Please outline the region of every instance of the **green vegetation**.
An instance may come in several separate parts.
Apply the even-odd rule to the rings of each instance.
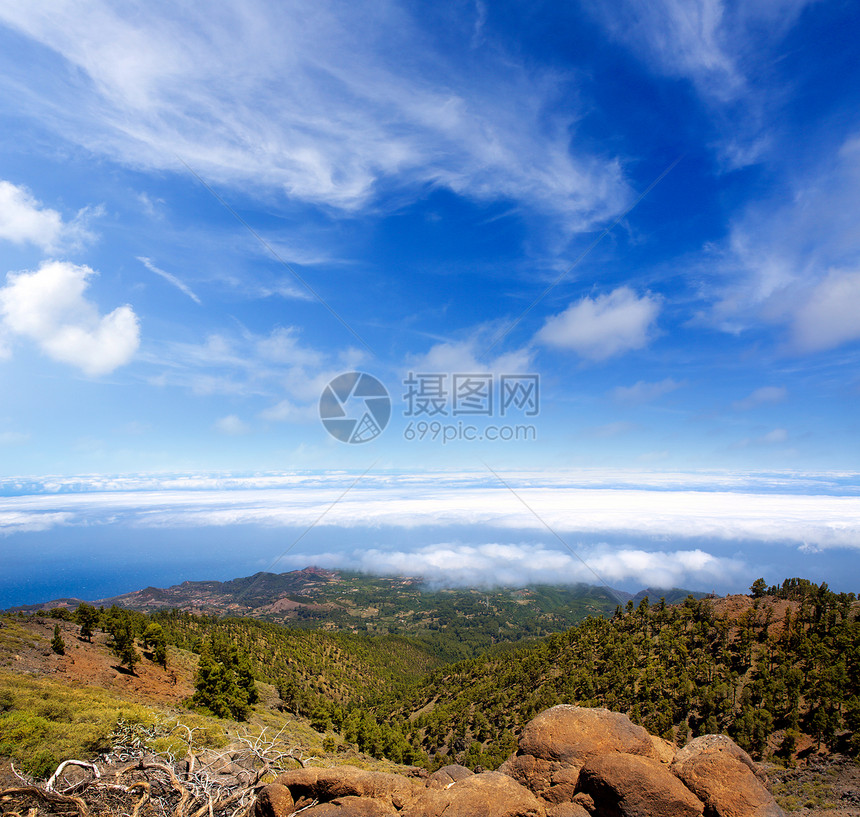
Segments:
[[[53,772],[61,761],[70,758],[86,759],[111,748],[111,737],[119,721],[152,725],[160,716],[158,710],[130,703],[105,690],[91,687],[79,688],[61,682],[0,671],[0,755],[11,757],[19,769],[36,777],[43,777]],[[200,729],[201,740],[217,745],[224,742],[219,732],[203,719],[190,715],[183,720]]]
[[[503,756],[510,741],[535,714],[560,702],[622,710],[653,733],[672,739],[724,731],[758,758],[769,753],[769,738],[775,729],[801,730],[830,746],[841,736],[857,747],[860,720],[860,627],[852,595],[831,593],[826,587],[796,580],[761,597],[740,617],[717,616],[712,601],[689,598],[680,606],[650,605],[646,599],[609,619],[591,618],[566,632],[502,656],[489,655],[436,671],[394,714],[412,720],[406,738],[429,753],[468,762],[481,754],[493,760]],[[780,620],[774,619],[774,605],[765,596],[794,599]]]
[[[539,712],[561,702],[624,711],[651,732],[679,742],[703,733],[726,732],[756,757],[772,756],[790,761],[806,734],[819,746],[860,753],[860,620],[854,594],[837,594],[805,580],[791,579],[776,587],[756,580],[751,599],[685,599],[679,606],[642,598],[617,607],[611,617],[589,616],[568,630],[541,638],[491,644],[481,655],[451,663],[459,626],[487,634],[486,616],[495,621],[494,601],[484,598],[459,624],[449,622],[435,634],[441,644],[431,650],[429,636],[377,635],[290,628],[259,619],[200,616],[174,610],[147,613],[84,606],[52,616],[80,624],[82,640],[100,626],[123,665],[132,671],[141,660],[166,666],[169,644],[172,666],[193,673],[196,652],[195,694],[185,703],[203,718],[238,721],[297,717],[317,734],[321,750],[343,752],[351,746],[374,757],[431,767],[454,761],[494,769],[510,754],[524,725]],[[64,754],[92,754],[119,718],[117,699],[51,701],[49,706],[26,700],[10,685],[0,691],[0,751],[30,758],[28,769],[43,768]],[[12,617],[4,617],[0,629],[0,645],[8,652],[36,645],[44,651],[50,639],[30,633]],[[92,731],[73,727],[88,709],[95,709]],[[266,707],[258,705],[260,685],[270,684]],[[542,590],[544,605],[551,603],[552,588]],[[478,642],[466,638],[464,652],[470,653]],[[128,720],[144,716],[134,711],[121,715]]]
[[[65,644],[60,631],[59,624],[55,624],[51,643],[51,647],[54,653],[61,655],[65,654]]]
[[[212,635],[204,642],[200,655],[196,677],[193,703],[207,713],[223,718],[232,718],[242,721],[247,720],[250,706],[257,702],[259,698],[247,656],[235,647],[231,647],[225,638]]]

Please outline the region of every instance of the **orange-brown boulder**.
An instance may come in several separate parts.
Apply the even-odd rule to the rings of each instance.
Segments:
[[[678,751],[670,769],[704,802],[714,817],[783,817],[784,813],[764,785],[761,771],[748,754],[725,735],[706,735],[695,739]]]
[[[526,754],[543,759],[581,766],[592,756],[614,752],[621,752],[648,757],[656,757],[656,752],[650,735],[645,729],[632,723],[626,715],[601,708],[588,708],[571,705],[558,705],[539,714],[525,727],[519,742],[518,755]]]
[[[276,782],[268,785],[258,794],[255,806],[255,817],[286,817],[294,811],[294,801],[289,789],[285,786]]]
[[[427,781],[426,786],[434,788],[446,788],[455,783],[468,777],[473,776],[474,772],[466,767],[456,764],[450,764],[439,769],[430,775]]]
[[[373,798],[348,796],[342,798],[338,798],[332,801],[318,805],[301,812],[304,817],[393,817],[399,813],[390,806],[388,806]]]
[[[563,802],[547,806],[547,817],[591,817],[590,813],[582,805],[577,802]]]
[[[541,713],[527,724],[520,739],[518,751],[501,766],[499,771],[510,776],[546,801],[556,803],[572,800],[579,770],[590,758],[610,753],[623,753],[659,759],[660,754],[652,738],[645,729],[632,723],[626,715],[605,709],[597,709],[568,705],[558,705]]]
[[[495,772],[485,772],[464,778],[445,789],[428,789],[402,811],[402,817],[454,817],[545,817],[545,808],[530,791],[506,775]]]
[[[593,798],[596,813],[604,817],[703,817],[704,805],[665,765],[654,759],[623,753],[613,753],[592,758],[581,768],[577,786],[579,790],[587,793]]]
[[[325,803],[341,798],[352,797],[372,798],[384,805],[400,810],[420,792],[424,790],[424,786],[400,775],[368,771],[349,766],[332,768],[307,768],[292,770],[279,776],[275,782],[288,788],[297,806],[302,807],[316,800]]]

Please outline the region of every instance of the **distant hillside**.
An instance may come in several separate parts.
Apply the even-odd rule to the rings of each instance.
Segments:
[[[649,589],[634,596],[611,588],[582,585],[484,589],[468,588],[433,589],[419,577],[382,577],[310,567],[281,574],[263,572],[229,581],[188,581],[165,589],[153,587],[93,602],[106,607],[113,606],[149,613],[173,609],[199,614],[255,618],[303,629],[319,629],[345,633],[407,636],[419,639],[445,660],[467,659],[496,644],[517,642],[564,630],[589,616],[606,616],[633,597],[637,603],[646,593],[653,602],[664,595],[668,604],[685,599],[691,591]],[[78,599],[65,599],[11,610],[31,612],[59,607],[73,610],[80,603]]]
[[[438,670],[389,715],[412,723],[406,737],[431,755],[489,767],[502,761],[524,725],[538,712],[562,702],[622,711],[648,729],[682,745],[692,735],[726,732],[759,758],[773,752],[788,755],[822,745],[860,750],[860,610],[853,594],[837,594],[797,578],[763,593],[759,599],[743,596],[687,601],[677,606],[629,602],[624,612],[609,618],[590,618],[567,631],[515,650],[496,652]]]

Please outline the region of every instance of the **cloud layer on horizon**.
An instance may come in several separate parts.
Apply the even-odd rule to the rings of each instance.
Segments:
[[[382,476],[360,482],[336,501],[353,478],[337,475],[329,482],[319,476],[288,475],[259,488],[251,478],[244,490],[225,489],[212,480],[204,491],[200,478],[166,491],[155,481],[152,490],[123,490],[8,496],[0,498],[0,530],[12,533],[45,528],[46,524],[69,525],[121,524],[144,528],[170,528],[248,525],[304,529],[314,525],[325,510],[324,526],[345,529],[354,527],[414,529],[424,527],[473,526],[496,531],[551,530],[562,536],[633,537],[665,542],[726,541],[788,546],[812,551],[831,548],[860,549],[860,497],[792,492],[790,475],[783,475],[784,492],[710,485],[703,491],[689,485],[666,487],[591,487],[565,485],[562,478],[534,474],[532,485],[522,476],[512,481],[516,495],[488,476],[451,474],[447,480],[417,475]]]
[[[373,548],[336,553],[313,554],[314,564],[324,567],[350,569],[374,575],[393,575],[423,577],[432,585],[470,587],[520,587],[532,584],[566,585],[579,583],[600,585],[633,581],[645,586],[665,588],[680,586],[725,586],[745,581],[746,564],[740,559],[715,556],[699,548],[666,551],[629,547],[613,548],[606,544],[579,549],[575,553],[533,542],[468,544],[460,542],[443,542],[408,550]],[[279,561],[279,568],[304,566],[309,557],[305,555],[291,555]]]

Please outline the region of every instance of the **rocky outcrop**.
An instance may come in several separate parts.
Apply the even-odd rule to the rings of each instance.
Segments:
[[[697,738],[681,750],[632,723],[624,714],[565,705],[542,712],[525,727],[516,753],[495,772],[476,774],[459,765],[447,766],[422,779],[367,771],[351,767],[298,769],[284,774],[260,792],[256,805],[255,817],[286,817],[301,809],[303,817],[556,817],[785,817],[765,787],[757,765],[731,739],[716,734]]]
[[[402,817],[444,817],[539,817],[545,817],[545,808],[531,792],[506,775],[496,772],[486,772],[467,777],[442,790],[428,789],[402,812]]]
[[[577,789],[591,796],[595,805],[595,811],[603,817],[703,817],[704,805],[665,765],[654,759],[621,753],[592,757],[580,771]]]
[[[763,776],[750,756],[725,735],[706,735],[693,740],[677,753],[671,767],[680,780],[706,804],[709,814],[715,817],[780,817],[782,811],[763,784]]]
[[[571,801],[575,790],[579,771],[586,762],[595,756],[618,753],[661,759],[661,755],[651,735],[643,728],[632,723],[626,715],[605,709],[594,709],[568,705],[558,705],[536,716],[524,729],[516,754],[503,764],[499,771],[508,774],[547,801],[554,803]]]
[[[474,773],[466,767],[456,764],[451,764],[441,768],[429,776],[427,785],[433,788],[447,788],[454,783],[474,775]]]
[[[267,785],[259,794],[255,806],[255,817],[282,817],[293,812],[295,803],[289,789],[284,785],[277,783]]]

